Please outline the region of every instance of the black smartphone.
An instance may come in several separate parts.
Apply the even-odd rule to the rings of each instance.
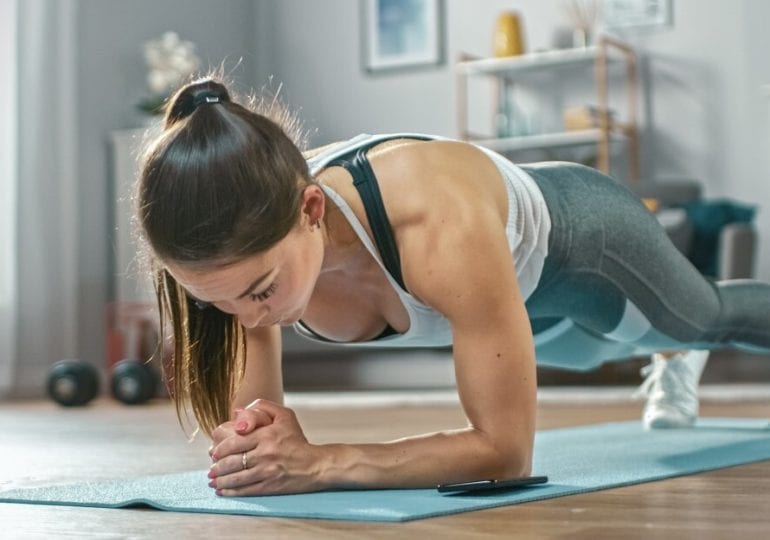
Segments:
[[[493,479],[450,484],[441,484],[437,486],[438,492],[444,493],[467,492],[483,491],[513,489],[548,482],[548,476],[533,476],[529,477],[523,477],[507,479]]]

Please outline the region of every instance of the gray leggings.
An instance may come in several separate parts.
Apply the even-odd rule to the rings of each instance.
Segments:
[[[709,349],[732,346],[760,353],[770,353],[770,284],[752,280],[736,280],[713,283],[703,277],[669,240],[664,230],[634,194],[614,180],[590,168],[570,163],[553,162],[521,166],[533,178],[543,193],[552,221],[548,252],[541,278],[536,289],[526,302],[533,328],[538,364],[577,370],[592,369],[605,362],[668,349]]]

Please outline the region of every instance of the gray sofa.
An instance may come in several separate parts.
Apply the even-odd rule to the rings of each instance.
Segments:
[[[679,250],[686,254],[690,253],[693,239],[694,229],[681,205],[700,199],[702,195],[702,185],[694,180],[682,180],[678,179],[645,184],[634,189],[638,196],[657,199],[662,207],[656,215]],[[757,231],[751,223],[731,223],[722,228],[719,235],[717,253],[717,279],[726,279],[750,278],[754,276],[756,253]]]

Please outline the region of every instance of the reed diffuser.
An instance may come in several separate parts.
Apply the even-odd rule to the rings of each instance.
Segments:
[[[590,46],[593,32],[600,9],[600,5],[598,0],[565,0],[564,5],[564,9],[570,21],[573,32],[573,46],[577,48]]]

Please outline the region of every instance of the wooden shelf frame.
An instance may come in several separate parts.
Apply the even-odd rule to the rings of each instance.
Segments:
[[[638,183],[640,178],[640,147],[637,123],[638,81],[637,58],[634,49],[626,43],[608,36],[601,36],[599,43],[598,52],[596,60],[595,73],[598,98],[599,118],[599,126],[602,136],[597,148],[598,154],[598,168],[607,174],[610,169],[610,141],[613,133],[619,133],[628,140],[629,182]],[[627,120],[623,122],[610,120],[609,101],[610,86],[608,72],[608,65],[611,49],[616,49],[621,53],[625,61],[627,106],[626,111]]]
[[[460,139],[471,141],[497,151],[513,151],[530,149],[551,148],[597,144],[597,166],[602,172],[609,173],[611,162],[610,146],[613,141],[624,140],[628,146],[628,173],[630,182],[637,183],[640,177],[639,140],[637,124],[638,74],[636,53],[628,44],[609,36],[601,36],[596,46],[582,48],[541,52],[505,58],[479,58],[462,53],[455,67],[457,98],[457,120]],[[582,65],[593,65],[599,113],[599,125],[592,129],[558,132],[515,137],[497,138],[470,133],[468,126],[468,86],[470,77],[482,75],[496,78],[501,84],[510,85],[512,81],[532,73]],[[609,65],[620,60],[624,63],[627,109],[624,121],[611,119],[609,107],[610,84],[609,79]]]

